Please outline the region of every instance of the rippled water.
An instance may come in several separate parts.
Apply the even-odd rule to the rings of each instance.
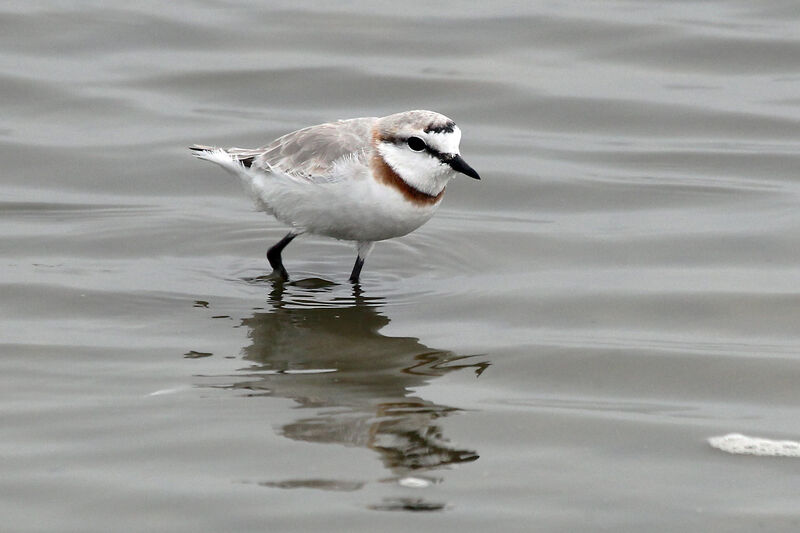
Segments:
[[[800,436],[800,179],[800,12],[795,1],[727,2],[491,2],[479,7],[447,2],[409,4],[198,2],[11,2],[0,6],[0,345],[0,515],[9,531],[559,531],[797,531],[800,459],[730,455],[709,445],[708,439],[731,433],[795,442]],[[267,270],[263,253],[286,229],[255,211],[236,185],[218,169],[192,159],[184,147],[194,142],[255,147],[299,127],[339,118],[385,114],[413,108],[432,108],[456,119],[464,133],[462,152],[484,179],[453,182],[437,216],[414,234],[376,246],[357,289],[345,282],[354,256],[350,245],[309,236],[290,246],[284,259],[296,282],[281,287],[259,278]]]

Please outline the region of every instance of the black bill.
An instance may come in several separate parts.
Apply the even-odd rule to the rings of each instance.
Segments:
[[[466,162],[460,155],[456,155],[447,161],[450,166],[456,171],[460,173],[464,174],[474,179],[480,180],[479,174],[469,165]]]

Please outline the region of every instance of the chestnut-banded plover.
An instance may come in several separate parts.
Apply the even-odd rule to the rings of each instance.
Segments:
[[[196,145],[190,147],[196,157],[216,163],[240,178],[259,208],[291,227],[291,231],[267,251],[267,257],[276,277],[286,280],[289,276],[281,261],[281,252],[296,236],[307,233],[356,242],[357,256],[350,278],[350,282],[358,282],[362,267],[375,242],[408,234],[430,219],[441,202],[448,182],[459,173],[480,180],[478,173],[464,161],[459,152],[461,132],[454,122],[445,116],[432,111],[414,110],[381,117],[355,118],[308,127],[282,136],[263,148],[251,149],[231,148],[227,149]]]

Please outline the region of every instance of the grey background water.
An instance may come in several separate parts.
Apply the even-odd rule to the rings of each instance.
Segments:
[[[711,448],[705,439],[730,432],[793,440],[800,436],[797,384],[800,379],[800,9],[795,1],[411,3],[197,2],[6,2],[0,8],[0,510],[4,531],[592,531],[795,531],[800,525],[800,460],[733,456]],[[354,254],[346,244],[308,237],[286,249],[286,265],[300,283],[280,287],[255,279],[266,270],[263,252],[285,229],[254,210],[233,180],[211,165],[193,160],[184,147],[194,142],[255,147],[293,129],[338,118],[385,114],[413,108],[433,108],[457,120],[463,131],[462,153],[485,179],[452,183],[437,217],[412,235],[376,246],[358,292],[345,283]]]

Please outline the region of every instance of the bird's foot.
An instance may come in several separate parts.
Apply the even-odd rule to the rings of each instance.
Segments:
[[[267,280],[279,282],[289,282],[289,277],[288,272],[283,268],[278,268],[280,269],[275,269],[269,274],[263,277]]]

